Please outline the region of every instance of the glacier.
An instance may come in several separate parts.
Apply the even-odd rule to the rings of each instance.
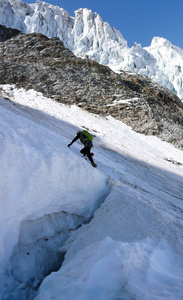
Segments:
[[[0,85],[0,118],[1,122],[0,133],[0,226],[0,300],[51,300],[112,300],[116,299],[157,300],[182,300],[183,290],[183,255],[182,251],[183,239],[183,223],[182,219],[183,209],[182,195],[183,161],[182,151],[155,137],[149,137],[134,132],[131,128],[109,116],[105,118],[89,113],[74,105],[68,106],[54,101],[33,90],[18,89],[12,85]],[[98,167],[94,168],[80,154],[81,144],[75,142],[69,150],[67,146],[80,128],[88,128],[95,135],[93,150]],[[89,223],[85,222],[89,216]]]
[[[150,46],[142,48],[140,44],[136,43],[129,49],[127,42],[119,31],[111,27],[107,22],[103,22],[102,18],[97,14],[86,8],[81,8],[75,11],[75,17],[71,17],[69,13],[63,8],[49,4],[45,2],[38,1],[34,4],[28,4],[24,3],[20,0],[0,0],[0,24],[8,27],[15,28],[25,33],[29,33],[36,32],[41,33],[49,37],[58,37],[63,41],[64,45],[70,49],[76,56],[87,57],[109,67],[116,72],[125,71],[136,73],[150,78],[159,84],[166,87],[177,95],[181,99],[183,99],[183,50],[162,37],[154,37]]]

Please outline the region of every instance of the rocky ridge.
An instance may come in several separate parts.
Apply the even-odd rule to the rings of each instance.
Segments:
[[[41,34],[20,34],[0,43],[0,84],[16,84],[17,87],[22,87],[26,89],[34,89],[55,100],[70,105],[75,104],[91,112],[105,116],[110,115],[132,127],[135,131],[146,134],[155,135],[168,142],[172,143],[178,148],[183,149],[183,105],[179,98],[167,89],[160,86],[151,80],[136,74],[125,72],[118,74],[114,72],[109,68],[89,59],[82,59],[77,57],[62,44],[64,43],[57,38],[49,38]]]

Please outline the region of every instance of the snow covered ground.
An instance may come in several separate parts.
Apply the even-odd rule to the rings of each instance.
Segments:
[[[75,106],[69,107],[55,102],[34,91],[17,90],[12,86],[6,85],[0,87],[5,92],[0,99],[0,163],[1,167],[0,178],[0,295],[1,299],[36,299],[83,300],[146,299],[150,300],[161,299],[183,299],[183,257],[182,253],[183,241],[183,156],[181,151],[155,137],[149,137],[136,133],[121,122],[109,117],[105,118],[86,112]],[[96,136],[94,140],[94,159],[98,166],[97,170],[81,157],[79,150],[83,146],[76,142],[69,150],[67,146],[80,128],[87,128]],[[65,259],[62,265],[63,253],[65,253]],[[8,96],[12,101],[4,100]]]

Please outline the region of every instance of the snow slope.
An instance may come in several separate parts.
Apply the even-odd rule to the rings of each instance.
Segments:
[[[0,112],[1,124],[0,134],[1,144],[0,161],[1,165],[0,182],[1,227],[0,240],[1,287],[2,299],[63,299],[89,300],[103,299],[107,300],[122,299],[183,299],[183,257],[182,253],[183,239],[183,223],[182,219],[183,209],[183,188],[182,184],[183,174],[183,156],[181,151],[155,137],[149,137],[133,132],[131,128],[110,117],[104,118],[86,112],[75,106],[68,107],[53,101],[32,90],[28,91],[18,90],[9,85],[0,87],[5,91],[0,100],[1,108]],[[81,145],[75,142],[69,150],[67,146],[79,128],[89,128],[95,135],[93,152],[98,168],[94,168],[82,158],[79,152]],[[49,270],[55,253],[60,249],[60,257],[57,252],[57,266]],[[74,230],[93,214],[96,209],[94,216],[90,222]],[[62,267],[58,266],[64,252],[66,252]],[[42,283],[36,295],[40,282],[48,275]],[[6,101],[7,94],[12,102]]]
[[[22,110],[15,107],[1,98],[1,151],[0,155],[1,163],[0,183],[1,215],[0,222],[1,232],[0,236],[1,244],[0,254],[1,278],[0,282],[2,283],[2,273],[11,257],[13,249],[20,239],[19,243],[30,244],[39,240],[42,236],[41,230],[46,230],[46,236],[53,236],[56,225],[59,220],[51,220],[50,223],[56,223],[49,226],[49,230],[43,228],[49,225],[40,224],[34,233],[30,232],[31,237],[27,237],[26,229],[28,221],[39,220],[44,216],[54,214],[64,211],[77,216],[82,216],[86,219],[90,217],[93,211],[99,203],[103,194],[107,189],[106,185],[107,177],[92,168],[82,160],[78,160],[78,157],[72,151],[68,151],[67,145],[71,136],[75,134],[76,128],[72,128],[63,121],[57,122],[50,121],[54,123],[49,125],[47,115],[36,113],[36,110],[28,110],[23,105]],[[24,270],[18,272],[18,280],[22,281],[22,278],[31,279],[24,274],[30,271],[30,265],[34,257],[29,263],[29,271],[27,271],[28,266],[24,266]],[[25,93],[28,103],[34,103],[33,99],[36,93],[28,95]],[[22,262],[22,258],[16,256],[16,261]],[[46,100],[38,96],[37,100],[42,99],[46,106]],[[58,109],[56,103],[53,110]],[[47,218],[44,222],[48,223]],[[94,190],[91,181],[95,187]],[[23,231],[20,237],[20,231]],[[16,270],[16,264],[13,269]],[[13,261],[12,264],[17,263]]]
[[[183,99],[183,50],[173,45],[166,39],[159,37],[153,39],[150,47],[142,48],[140,44],[136,44],[131,48],[127,47],[127,42],[119,31],[111,27],[107,22],[103,22],[102,18],[97,14],[86,8],[75,11],[75,17],[71,17],[67,11],[60,7],[51,5],[45,2],[37,1],[36,4],[28,4],[24,3],[20,0],[0,0],[0,24],[10,27],[18,29],[25,33],[38,32],[50,37],[58,37],[63,41],[65,46],[69,48],[75,55],[83,57],[88,57],[100,63],[108,66],[112,69],[117,72],[124,70],[140,74],[151,78],[161,85],[166,87]]]

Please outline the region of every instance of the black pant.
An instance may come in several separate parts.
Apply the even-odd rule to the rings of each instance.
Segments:
[[[93,160],[90,152],[91,148],[91,146],[90,145],[86,145],[80,152],[81,153],[84,155],[88,155],[87,156],[91,163],[93,163]]]

